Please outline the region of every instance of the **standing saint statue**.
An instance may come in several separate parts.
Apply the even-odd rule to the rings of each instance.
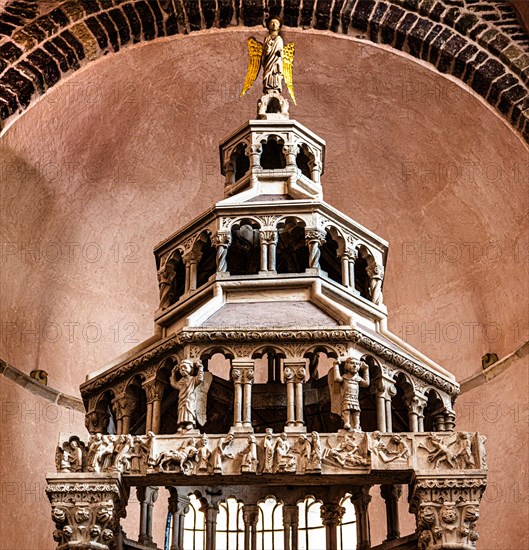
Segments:
[[[256,79],[262,66],[263,69],[263,91],[264,95],[259,102],[259,115],[269,112],[275,112],[288,113],[288,102],[281,95],[283,78],[294,104],[296,104],[292,77],[294,57],[294,43],[290,42],[285,46],[279,32],[282,22],[277,18],[271,18],[268,23],[269,34],[262,44],[253,37],[248,39],[248,48],[249,56],[248,69],[243,88],[240,94],[241,98],[251,87]],[[268,109],[271,98],[276,98],[280,108],[273,110]]]
[[[207,392],[211,383],[211,373],[204,373],[203,365],[200,361],[196,361],[197,371],[196,375],[192,375],[194,367],[193,361],[188,359],[184,359],[173,368],[170,379],[171,386],[179,392],[178,403],[177,432],[185,432],[197,427],[197,423],[205,424],[206,402]],[[177,377],[178,373],[180,376],[179,380]]]
[[[360,414],[359,391],[360,387],[368,387],[370,382],[369,375],[369,367],[363,360],[359,361],[349,356],[344,363],[344,374],[340,374],[340,365],[338,361],[335,362],[334,366],[329,373],[329,384],[331,396],[331,409],[333,413],[341,415],[346,430],[351,430],[360,431]]]

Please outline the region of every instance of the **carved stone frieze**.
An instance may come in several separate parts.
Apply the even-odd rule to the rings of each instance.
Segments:
[[[459,432],[447,435],[436,433],[366,433],[341,430],[337,433],[308,433],[292,432],[276,434],[269,427],[264,434],[242,433],[232,431],[224,435],[199,434],[198,430],[170,435],[91,435],[86,445],[77,435],[61,434],[57,452],[57,470],[66,472],[120,473],[126,475],[149,475],[153,473],[167,473],[197,476],[220,474],[234,476],[246,473],[293,474],[346,474],[356,470],[360,473],[411,470],[436,476],[446,472],[463,473],[474,472],[483,476],[484,454],[482,437],[475,433]],[[440,440],[443,444],[438,449],[432,441]],[[76,451],[76,441],[81,452]]]

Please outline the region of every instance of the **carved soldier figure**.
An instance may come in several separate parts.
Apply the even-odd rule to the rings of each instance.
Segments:
[[[198,373],[194,376],[191,374],[193,369],[193,361],[185,359],[173,368],[170,379],[170,385],[179,392],[178,405],[178,432],[188,431],[196,427],[197,419],[197,410],[196,401],[197,403],[196,389],[204,380],[204,373],[202,363],[198,361]],[[181,378],[177,380],[177,374],[179,371]]]
[[[360,431],[360,414],[359,391],[359,387],[368,387],[370,383],[368,365],[363,360],[359,361],[349,356],[344,363],[344,374],[341,375],[338,361],[335,362],[334,367],[329,373],[329,383],[331,392],[332,408],[332,412],[337,413],[335,394],[335,387],[340,385],[341,391],[341,403],[340,410],[345,430],[351,430]]]

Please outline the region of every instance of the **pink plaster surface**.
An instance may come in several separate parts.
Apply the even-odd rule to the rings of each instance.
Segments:
[[[254,115],[259,89],[238,100],[246,68],[245,39],[256,31],[235,30],[197,34],[146,45],[101,60],[62,83],[15,123],[0,141],[2,280],[0,353],[4,359],[25,372],[45,368],[51,386],[75,396],[87,372],[98,368],[152,334],[158,292],[152,247],[222,197],[223,184],[218,165],[218,141]],[[390,317],[389,328],[462,379],[479,370],[482,354],[492,351],[503,357],[528,339],[529,241],[528,149],[517,134],[475,95],[421,63],[374,44],[307,31],[287,31],[285,38],[296,42],[295,82],[298,107],[292,106],[292,116],[327,140],[326,171],[322,178],[325,200],[391,242],[384,291]],[[39,445],[39,484],[52,467],[58,426],[12,425],[5,424],[17,460],[2,463],[15,480],[37,480],[29,467],[28,451]],[[520,521],[499,538],[485,520],[480,522],[482,550],[516,549],[527,528]],[[514,390],[520,392],[519,402],[528,402],[514,373],[507,371],[505,388],[494,382],[475,391],[478,402],[488,393],[507,405]],[[40,509],[38,523],[14,505],[4,521],[29,521],[52,548],[49,508]],[[483,514],[492,525],[504,517],[516,518],[528,504],[488,503]],[[485,424],[493,468],[511,433]],[[517,465],[526,459],[527,432],[520,427],[510,455]],[[27,395],[7,381],[4,398],[22,402]],[[3,527],[5,548],[35,548],[11,537]],[[515,472],[505,469],[502,480],[517,479]],[[14,426],[20,428],[32,445],[23,443]],[[479,420],[472,429],[483,430]]]

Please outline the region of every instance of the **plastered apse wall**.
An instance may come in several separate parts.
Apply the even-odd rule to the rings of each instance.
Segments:
[[[255,114],[258,87],[241,100],[237,97],[246,71],[246,38],[262,29],[205,32],[144,45],[102,59],[62,82],[12,125],[0,140],[2,304],[1,358],[23,371],[46,369],[52,387],[76,397],[87,372],[99,368],[152,334],[158,294],[152,246],[222,197],[223,184],[218,164],[218,141]],[[322,179],[325,200],[391,242],[384,290],[390,329],[455,374],[459,381],[481,370],[481,356],[489,351],[504,357],[528,340],[529,152],[521,137],[474,93],[423,63],[382,46],[321,32],[285,30],[285,38],[296,42],[295,84],[298,106],[291,109],[292,116],[327,140],[326,170]],[[528,539],[527,468],[528,366],[526,357],[499,377],[459,397],[456,408],[460,430],[478,430],[488,436],[489,486],[483,501],[479,525],[481,550],[521,550]],[[1,447],[2,503],[0,549],[53,549],[50,509],[43,491],[45,473],[54,469],[54,445],[59,431],[82,430],[82,415],[60,409],[55,420],[47,404],[2,377]],[[385,523],[378,513],[372,521],[373,542],[383,541]],[[162,495],[156,528],[160,545],[164,508]]]

